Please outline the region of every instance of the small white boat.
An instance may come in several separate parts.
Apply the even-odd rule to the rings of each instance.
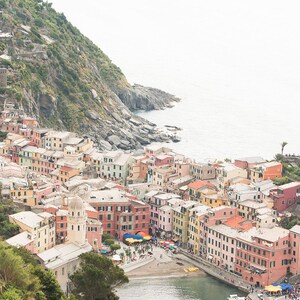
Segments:
[[[244,300],[247,298],[243,297],[239,297],[237,294],[234,294],[230,295],[228,298],[227,296],[227,300]]]

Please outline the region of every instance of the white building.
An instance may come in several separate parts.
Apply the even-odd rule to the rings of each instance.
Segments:
[[[69,285],[69,276],[78,268],[80,261],[79,256],[84,253],[92,251],[92,246],[87,242],[86,229],[87,216],[85,210],[85,206],[82,200],[79,196],[74,196],[69,203],[67,235],[68,239],[67,243],[55,246],[53,248],[38,254],[38,257],[46,268],[52,270],[62,289],[66,293],[68,293]]]

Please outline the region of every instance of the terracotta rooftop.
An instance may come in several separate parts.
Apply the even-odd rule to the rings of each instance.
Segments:
[[[232,228],[239,229],[243,229],[241,230],[246,231],[252,228],[253,226],[253,224],[248,219],[244,218],[241,216],[237,216],[232,218],[231,218],[224,223],[226,225]]]
[[[196,190],[202,187],[207,186],[214,187],[216,186],[211,183],[207,181],[200,180],[196,180],[198,181],[195,181],[189,184],[188,185],[189,188],[192,189]]]
[[[60,169],[61,171],[68,172],[72,170],[73,170],[73,168],[65,166],[62,166]]]

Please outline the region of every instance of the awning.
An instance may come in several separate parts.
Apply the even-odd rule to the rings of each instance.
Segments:
[[[142,237],[147,236],[149,235],[141,231],[140,231],[135,234],[137,235],[141,235]]]
[[[282,288],[280,286],[276,286],[270,285],[269,286],[265,286],[264,290],[271,293],[277,293],[282,291]]]
[[[123,239],[126,240],[128,238],[132,238],[132,235],[130,233],[126,233],[123,235]]]
[[[141,235],[137,234],[132,237],[132,238],[136,240],[143,240],[143,237]]]
[[[124,240],[127,241],[129,243],[133,243],[136,241],[132,238],[128,238]]]
[[[282,290],[292,290],[293,288],[293,286],[289,284],[285,283],[279,284],[280,283],[275,283],[271,285],[276,286],[280,286]]]

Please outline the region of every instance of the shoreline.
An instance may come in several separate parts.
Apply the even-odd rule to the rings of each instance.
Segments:
[[[237,289],[245,293],[249,293],[248,289],[244,285],[241,281],[234,280],[230,280],[233,274],[222,270],[222,275],[217,272],[211,268],[207,265],[203,265],[203,263],[197,259],[190,257],[184,253],[175,254],[170,256],[165,253],[164,252],[164,256],[161,260],[156,257],[148,263],[140,266],[130,271],[125,273],[129,280],[159,279],[172,278],[181,278],[203,276],[209,276],[229,286],[235,287]],[[194,271],[188,271],[189,268],[194,268],[195,267],[198,269]]]
[[[176,277],[187,277],[194,276],[205,275],[205,272],[194,264],[194,262],[188,261],[183,260],[180,254],[173,255],[175,254],[166,253],[164,249],[160,248],[156,248],[154,251],[154,255],[151,260],[143,264],[141,260],[141,264],[132,269],[128,265],[128,271],[124,268],[125,273],[129,279],[134,279],[153,278]]]

